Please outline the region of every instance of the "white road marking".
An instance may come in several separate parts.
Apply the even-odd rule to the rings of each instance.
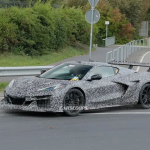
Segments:
[[[150,115],[150,112],[109,112],[107,113],[87,113],[87,115]]]
[[[9,116],[10,116],[10,115],[3,113],[2,113],[0,112],[1,113],[0,116],[0,117]]]
[[[150,53],[150,51],[146,53],[142,56],[140,63],[142,62],[145,56],[149,53]],[[140,68],[139,66],[136,70],[138,72]]]

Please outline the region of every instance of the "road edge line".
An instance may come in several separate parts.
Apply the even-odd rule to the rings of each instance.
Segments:
[[[141,64],[143,60],[148,53],[150,53],[150,51],[149,51],[145,53],[142,57],[140,61]],[[139,66],[136,70],[138,72],[140,68]]]

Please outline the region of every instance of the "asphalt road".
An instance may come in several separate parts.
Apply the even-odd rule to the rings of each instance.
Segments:
[[[150,144],[149,140],[150,136],[150,113],[148,110],[144,111],[139,108],[125,108],[121,108],[109,109],[99,111],[82,113],[79,117],[67,117],[60,115],[62,114],[43,113],[21,112],[21,111],[6,112],[0,115],[0,150],[28,150],[26,149],[35,150],[91,150],[127,150],[149,150]]]
[[[148,52],[144,54],[140,60],[141,61],[139,62],[150,63],[150,51],[148,51]],[[140,67],[136,69],[141,72],[146,71],[150,68],[144,67]]]
[[[93,111],[83,112],[80,116],[76,117],[66,117],[61,114],[47,113],[38,113],[18,111],[8,111],[0,110],[0,150],[64,150],[150,150],[150,110],[146,110],[142,109],[138,106],[131,106],[129,107],[118,107]],[[141,60],[143,56],[147,51],[147,50],[135,53],[130,56],[128,60]],[[150,56],[148,53],[143,59],[143,62],[149,60]]]

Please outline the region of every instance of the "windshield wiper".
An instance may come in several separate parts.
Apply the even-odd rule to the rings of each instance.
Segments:
[[[50,79],[62,80],[63,79],[57,78],[47,78]]]
[[[70,79],[66,79],[54,78],[49,78],[47,79],[51,79],[62,80],[72,80]]]

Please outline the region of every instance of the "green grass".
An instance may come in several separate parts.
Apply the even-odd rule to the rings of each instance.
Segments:
[[[7,82],[1,82],[0,85],[0,93],[3,92],[6,87],[9,83]]]
[[[0,54],[0,67],[6,67],[23,66],[40,66],[49,65],[65,59],[71,57],[87,54],[88,54],[89,50],[89,47],[84,45],[82,48],[78,49],[79,48],[68,47],[62,50],[60,50],[56,52],[52,52],[49,54],[37,57],[31,57],[24,55],[25,56],[11,54],[9,53]]]
[[[139,42],[137,42],[137,46],[141,46],[143,46],[143,43],[141,42],[141,45],[140,44]],[[144,42],[144,46],[149,46],[148,45],[147,41],[145,44]]]

